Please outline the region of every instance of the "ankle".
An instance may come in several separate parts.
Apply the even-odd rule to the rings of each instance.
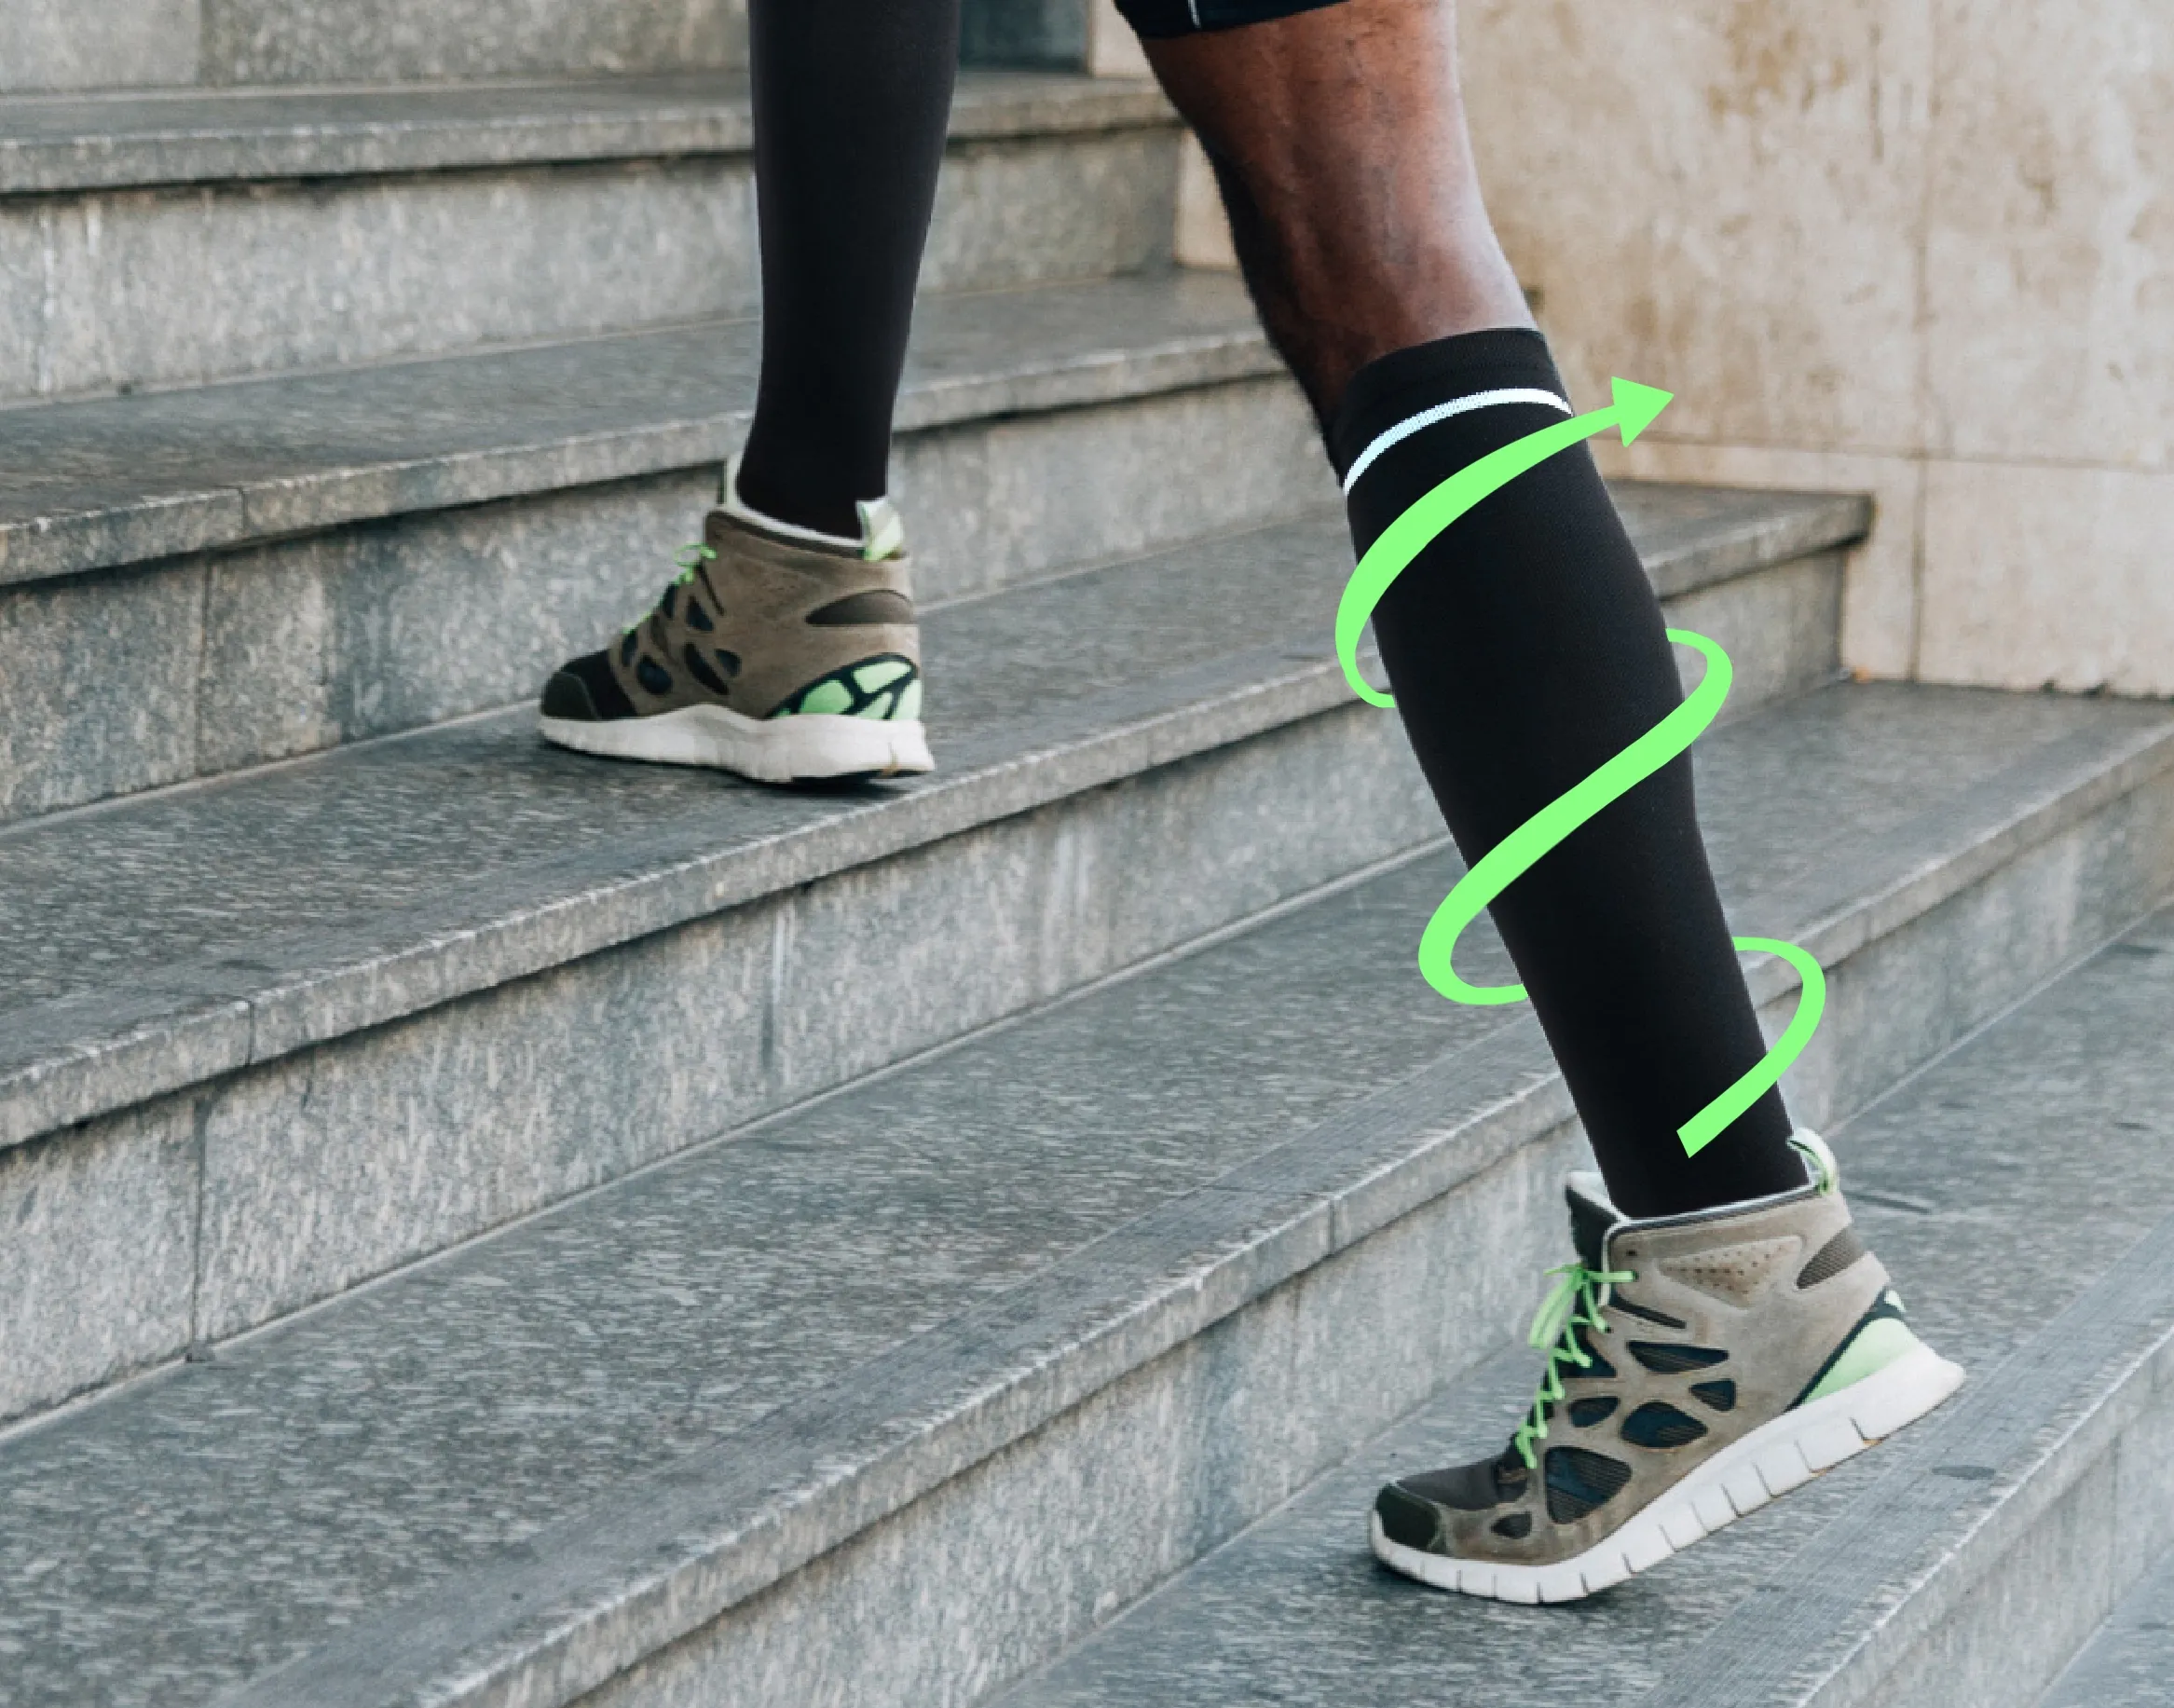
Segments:
[[[862,526],[859,510],[854,498],[832,495],[815,496],[773,482],[759,467],[750,470],[737,458],[728,468],[723,497],[728,509],[738,508],[754,513],[757,517],[857,547],[861,544]]]

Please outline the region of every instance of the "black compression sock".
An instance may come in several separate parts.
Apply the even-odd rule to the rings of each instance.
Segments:
[[[861,534],[855,501],[885,495],[892,412],[908,341],[916,279],[928,227],[958,58],[960,0],[753,0],[749,20],[763,297],[762,366],[756,416],[740,466],[739,491],[748,506],[780,520],[850,539]]]
[[[1500,895],[1490,909],[1563,1069],[1613,1200],[1634,1217],[1670,1214],[1793,1189],[1805,1182],[1779,1089],[1770,1091],[1695,1157],[1686,1157],[1675,1130],[1766,1053],[1706,860],[1686,754],[1575,830]],[[1379,602],[1373,622],[1401,716],[1458,846],[1470,862],[1660,721],[1683,697],[1657,598],[1586,448],[1582,444],[1553,457],[1482,500],[1416,556]],[[1568,407],[1523,397],[1472,403],[1483,393],[1510,390],[1567,399],[1540,334],[1500,328],[1399,350],[1368,365],[1351,382],[1330,431],[1339,474],[1361,465],[1347,492],[1351,529],[1360,553],[1417,497],[1487,453],[1566,417]],[[1468,404],[1413,430],[1415,417],[1462,402]]]

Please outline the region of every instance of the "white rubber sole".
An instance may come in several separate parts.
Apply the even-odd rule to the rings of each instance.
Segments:
[[[540,716],[540,734],[556,745],[603,757],[719,769],[768,783],[926,772],[934,769],[923,725],[920,720],[887,720],[812,713],[759,721],[721,706],[704,704],[652,716],[597,722]]]
[[[1644,1571],[1888,1436],[1942,1404],[1964,1381],[1964,1370],[1921,1345],[1853,1386],[1781,1415],[1715,1455],[1593,1548],[1566,1561],[1542,1566],[1460,1560],[1407,1547],[1386,1537],[1377,1514],[1369,1514],[1372,1543],[1376,1557],[1395,1570],[1437,1588],[1524,1605],[1579,1600]]]

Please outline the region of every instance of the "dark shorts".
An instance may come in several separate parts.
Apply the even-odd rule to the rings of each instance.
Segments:
[[[1142,38],[1170,37],[1260,22],[1335,4],[1337,0],[1114,0],[1119,11]]]

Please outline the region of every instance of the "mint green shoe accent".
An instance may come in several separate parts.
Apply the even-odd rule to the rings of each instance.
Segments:
[[[852,672],[854,679],[863,693],[871,694],[912,673],[912,666],[901,658],[879,661],[858,666]]]
[[[1806,1158],[1812,1167],[1814,1184],[1822,1195],[1830,1195],[1839,1188],[1839,1164],[1826,1141],[1812,1128],[1799,1127],[1791,1134],[1787,1142]]]
[[[674,588],[686,588],[701,572],[704,564],[717,561],[719,553],[704,542],[690,542],[673,558],[679,570],[669,585]],[[652,610],[622,629],[622,641],[634,635],[656,615]]]
[[[791,709],[796,714],[844,714],[852,708],[854,695],[844,683],[835,678],[828,678],[814,686]]]
[[[902,550],[906,542],[902,518],[888,496],[872,500],[856,500],[856,512],[862,524],[863,540],[860,553],[865,561],[881,561]]]
[[[878,655],[841,668],[811,683],[786,699],[770,714],[773,718],[800,714],[844,716],[876,721],[916,721],[921,708],[921,678],[913,661],[894,653]]]
[[[1587,1269],[1581,1263],[1574,1262],[1547,1270],[1548,1275],[1561,1277],[1536,1314],[1528,1337],[1530,1346],[1549,1348],[1546,1367],[1530,1411],[1514,1433],[1512,1445],[1529,1469],[1538,1467],[1531,1442],[1549,1437],[1548,1407],[1565,1400],[1559,1371],[1564,1364],[1585,1370],[1594,1361],[1579,1343],[1578,1329],[1588,1326],[1605,1334],[1612,1331],[1601,1314],[1614,1284],[1634,1282],[1636,1275],[1630,1271]]]
[[[1877,1318],[1861,1328],[1824,1377],[1806,1395],[1800,1404],[1809,1403],[1853,1386],[1923,1346],[1903,1320],[1890,1317]]]

